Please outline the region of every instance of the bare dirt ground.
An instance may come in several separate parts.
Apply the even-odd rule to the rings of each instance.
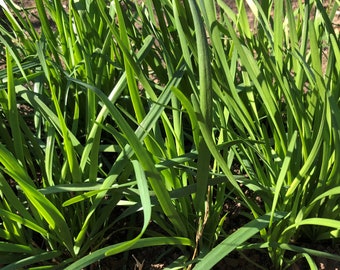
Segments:
[[[89,269],[121,269],[126,264],[128,265],[128,269],[140,270],[151,269],[162,269],[176,259],[181,253],[180,251],[175,249],[162,258],[159,258],[160,254],[165,253],[170,249],[167,247],[158,247],[154,248],[148,248],[131,252],[128,258],[124,258],[119,256],[110,257],[102,261],[100,264],[89,267]],[[264,269],[272,269],[270,258],[266,252],[260,252],[253,250],[251,250],[242,254],[237,252],[232,253],[218,264],[214,269],[218,270],[239,269],[251,270],[258,269],[260,265]],[[226,207],[231,208],[235,208],[234,214],[230,215],[226,222],[225,230],[231,232],[240,227],[248,221],[238,214],[240,209],[237,209],[237,203],[231,201],[226,203]],[[14,0],[17,4],[26,8],[32,8],[29,18],[37,29],[40,27],[39,19],[37,13],[34,9],[35,1],[33,0]],[[340,263],[325,259],[320,258],[316,258],[316,261],[320,270],[333,270],[340,269]],[[323,245],[311,246],[307,244],[305,245],[319,250],[324,250],[329,252],[338,253],[339,251],[331,249],[330,247]],[[337,15],[333,21],[334,28],[338,33],[340,28],[340,11],[335,15]],[[290,270],[300,270],[309,269],[305,264],[295,264]],[[229,7],[236,11],[237,9],[235,0],[225,0]],[[253,21],[253,16],[250,10],[248,10],[248,17],[251,22]],[[335,0],[323,1],[324,6],[329,6],[329,1],[332,3]],[[250,260],[258,264],[257,266],[248,262]],[[293,0],[293,6],[296,5],[297,0]],[[0,65],[0,69],[4,67],[4,65]],[[69,1],[62,1],[66,4]]]

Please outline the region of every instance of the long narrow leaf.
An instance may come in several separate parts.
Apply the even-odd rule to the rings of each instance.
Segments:
[[[134,245],[129,247],[129,250],[153,246],[172,245],[189,246],[194,247],[192,241],[187,238],[175,237],[153,237],[149,238],[143,238],[138,240]],[[80,269],[89,265],[97,261],[105,258],[108,251],[115,249],[115,247],[120,245],[119,243],[115,245],[109,246],[98,250],[89,255],[82,258],[77,261],[64,269],[67,270],[73,270]]]
[[[194,268],[194,270],[201,270],[210,269],[226,256],[240,245],[252,237],[261,230],[265,228],[269,225],[270,221],[270,215],[268,214],[257,218],[251,221],[239,229],[224,240],[218,245],[214,248],[205,256],[198,262]],[[275,216],[275,220],[281,219],[284,215],[276,213]]]

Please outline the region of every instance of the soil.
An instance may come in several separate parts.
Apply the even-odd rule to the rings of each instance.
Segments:
[[[155,247],[136,250],[131,251],[126,257],[116,256],[110,257],[101,261],[101,262],[88,267],[88,269],[121,269],[125,266],[129,269],[139,270],[146,269],[162,269],[182,255],[181,251],[172,247]],[[267,252],[263,252],[254,250],[249,250],[241,253],[236,251],[231,253],[213,268],[217,270],[240,269],[250,270],[257,269],[272,269],[272,264]],[[226,202],[225,207],[231,213],[226,220],[224,226],[224,230],[231,233],[249,221],[239,213],[245,210],[234,200],[230,200]],[[340,262],[336,262],[331,260],[320,258],[314,258],[318,265],[318,269],[323,270],[336,270],[340,269]],[[321,245],[313,246],[305,243],[305,246],[319,250],[324,250],[331,253],[339,253],[339,251],[326,245]],[[30,13],[29,17],[35,27],[39,30],[40,24],[39,19],[36,12],[33,8]],[[16,3],[26,8],[32,8],[35,4],[35,0],[15,0]],[[289,269],[294,270],[300,270],[309,269],[307,265],[300,260]],[[340,27],[340,10],[333,22],[334,27],[336,32],[339,33]],[[236,10],[236,0],[224,0],[231,9]],[[253,19],[251,11],[248,10],[248,17],[252,25]],[[324,5],[328,5],[328,1],[323,1]],[[62,1],[66,5],[68,1]],[[4,18],[1,13],[0,18]],[[293,4],[297,2],[294,0]]]

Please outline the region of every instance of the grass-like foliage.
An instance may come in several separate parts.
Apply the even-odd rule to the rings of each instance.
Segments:
[[[38,28],[30,20],[32,9],[19,7],[11,0],[0,1],[4,15],[0,29],[2,69],[0,76],[0,263],[3,269],[18,269],[32,267],[47,269],[81,269],[95,264],[100,268],[101,260],[122,253],[126,263],[130,250],[166,245],[168,249],[177,248],[181,255],[168,269],[210,269],[231,252],[252,249],[268,252],[275,269],[284,269],[304,257],[311,269],[317,269],[313,255],[340,261],[340,256],[304,247],[303,243],[322,242],[337,244],[340,236],[340,156],[340,131],[339,89],[340,55],[339,36],[332,23],[340,3],[332,0],[326,7],[319,1],[297,1],[293,9],[292,1],[280,0],[267,1],[237,0],[234,11],[222,0],[212,1],[178,0],[114,1],[96,0],[62,1],[35,0],[37,15],[41,24]],[[231,213],[223,212],[224,203],[237,200],[246,211],[242,214],[250,221],[230,235],[225,230],[226,217]],[[246,7],[252,12],[249,18]]]

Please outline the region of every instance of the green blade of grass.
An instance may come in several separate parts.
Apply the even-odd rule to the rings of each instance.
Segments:
[[[277,66],[278,66],[279,70],[282,70],[283,64],[282,49],[283,51],[283,0],[277,0],[276,2],[275,0],[274,11],[274,39],[273,37],[274,44],[274,48],[273,48]]]
[[[315,162],[315,158],[318,154],[319,149],[321,146],[324,134],[325,117],[325,113],[323,111],[322,116],[322,118],[320,124],[320,128],[317,134],[317,136],[314,142],[314,144],[309,154],[307,159],[304,164],[300,170],[298,175],[293,181],[287,191],[285,197],[285,202],[286,202],[291,199],[291,198],[302,179],[307,173],[308,171],[314,163]]]
[[[23,146],[22,135],[19,124],[19,117],[17,108],[17,104],[15,91],[14,80],[12,70],[13,70],[12,63],[12,58],[7,48],[6,47],[7,76],[8,98],[8,118],[13,138],[13,143],[16,157],[19,161],[23,167],[26,167],[26,163],[24,159],[24,153]]]
[[[22,253],[35,253],[39,250],[33,248],[29,246],[16,244],[11,243],[7,242],[0,241],[0,252],[5,252]]]
[[[102,192],[104,192],[108,190],[109,189],[98,189],[100,190],[95,190],[86,192],[80,195],[73,197],[70,199],[64,202],[63,202],[62,206],[65,207],[69,206],[76,203],[81,202],[85,200],[89,199],[94,196]]]
[[[208,44],[205,28],[203,21],[200,14],[205,11],[205,6],[201,6],[201,11],[195,1],[191,0],[189,3],[191,10],[194,23],[197,50],[198,54],[199,89],[199,104],[201,113],[201,116],[207,132],[211,133],[212,127],[212,80],[210,66],[211,62],[209,53]],[[194,201],[195,210],[199,218],[198,222],[198,226],[196,234],[196,241],[198,245],[206,224],[209,213],[208,205],[207,201],[209,168],[211,155],[204,138],[200,138],[198,146],[198,159],[197,164],[198,168],[197,173],[197,184],[200,188],[197,191]]]
[[[70,135],[71,131],[67,128],[66,121],[63,115],[62,110],[57,97],[57,91],[59,91],[60,85],[55,85],[51,77],[51,70],[47,65],[48,62],[45,55],[43,51],[42,44],[37,45],[38,56],[48,81],[53,103],[55,108],[58,119],[60,124],[60,128],[62,135],[64,143],[64,148],[67,156],[68,166],[72,176],[74,182],[81,182],[81,171],[77,159],[76,152],[72,143],[71,137]]]
[[[23,218],[20,216],[5,210],[1,209],[0,210],[0,216],[4,219],[6,219],[11,220],[28,228],[32,229],[32,230],[37,232],[43,236],[46,237],[48,236],[48,231],[38,225],[36,221],[26,220],[28,219]]]
[[[44,119],[48,119],[50,122],[60,134],[62,134],[61,125],[57,115],[48,107],[49,103],[44,96],[37,93],[34,93],[24,87],[18,87],[16,90],[18,96],[22,97],[24,99],[33,107],[37,109],[38,112],[42,114]],[[75,148],[76,149],[78,154],[82,154],[83,148],[81,144],[74,134],[69,130],[67,133],[72,144]]]
[[[89,182],[76,183],[68,184],[61,184],[39,189],[40,192],[45,195],[64,192],[81,192],[94,191],[101,190],[103,179],[98,179],[97,183]],[[133,184],[135,184],[132,180],[131,182],[119,185],[115,184],[108,188],[109,189],[116,189],[129,187]]]
[[[197,113],[197,118],[201,133],[212,155],[218,163],[226,177],[228,178],[229,186],[234,189],[253,211],[253,213],[258,213],[258,211],[253,210],[257,208],[253,202],[251,200],[247,199],[245,195],[235,179],[234,175],[232,174],[228,165],[220,153],[213,139],[210,131],[208,130],[200,113]],[[199,112],[199,106],[198,102],[195,97],[192,97],[192,102],[196,112]]]
[[[111,249],[106,251],[105,256],[110,256],[127,250],[134,245],[140,240],[144,233],[151,219],[151,204],[149,192],[148,187],[147,179],[143,168],[139,162],[133,159],[132,162],[134,169],[138,187],[138,190],[140,195],[141,205],[143,209],[144,219],[143,226],[140,233],[133,239],[129,241],[122,243]]]
[[[151,237],[149,238],[143,238],[138,240],[133,246],[129,247],[129,251],[130,250],[141,248],[154,246],[171,245],[185,246],[189,246],[194,247],[192,241],[187,238],[177,237]],[[114,245],[106,247],[93,252],[93,253],[82,258],[65,268],[65,270],[73,270],[80,269],[89,265],[97,261],[105,258],[108,251],[112,249],[119,244]]]
[[[152,128],[164,109],[164,106],[159,104],[167,104],[171,98],[171,88],[180,82],[184,68],[182,62],[177,71],[167,85],[157,101],[135,132],[132,131],[130,126],[111,102],[100,90],[93,86],[84,83],[78,80],[71,78],[70,79],[78,84],[83,85],[85,88],[90,89],[96,93],[105,105],[105,110],[103,114],[110,112],[112,116],[116,121],[121,130],[124,131],[125,136],[129,143],[124,149],[113,166],[109,173],[109,177],[104,181],[103,186],[104,189],[112,185],[126,164],[125,156],[131,158],[134,151],[140,161],[143,161],[142,164],[148,174],[150,173],[151,177],[162,177],[158,172],[141,142],[145,138]],[[180,231],[185,227],[174,207],[172,203],[168,192],[165,187],[163,182],[158,179],[153,178],[150,182],[153,189],[156,193],[166,214],[174,225]],[[99,193],[87,216],[83,226],[76,239],[75,252],[79,251],[81,244],[84,240],[89,221],[99,203],[103,198],[106,193]]]
[[[137,78],[143,86],[145,90],[148,94],[152,100],[156,100],[156,95],[153,90],[150,84],[142,70],[141,67],[138,62],[137,63],[133,57],[132,57],[131,53],[122,40],[115,26],[111,22],[111,18],[107,15],[106,10],[106,5],[104,1],[100,0],[98,3],[99,9],[104,19],[109,27],[111,32],[115,38],[116,42],[117,42],[119,47],[122,51],[125,58],[134,72]]]
[[[293,151],[295,147],[296,143],[297,135],[297,131],[295,131],[288,146],[287,153],[281,167],[280,173],[277,179],[277,182],[275,187],[274,196],[272,204],[271,217],[270,221],[270,225],[272,225],[274,218],[274,216],[280,195],[282,195],[282,189],[287,172],[289,169],[290,163],[293,157]]]
[[[61,243],[65,245],[69,251],[73,254],[73,241],[70,232],[69,228],[63,216],[56,207],[35,188],[32,181],[22,166],[18,162],[12,154],[0,143],[0,161],[4,166],[5,172],[9,174],[19,185],[25,194],[27,198],[32,204],[36,209],[36,210],[46,221],[51,227],[54,232],[57,239],[60,239]]]
[[[128,88],[136,117],[138,123],[140,123],[143,119],[145,115],[145,110],[144,110],[140,95],[135,79],[133,70],[131,67],[131,65],[128,60],[126,54],[124,54],[124,62],[125,70],[127,78],[127,82]],[[126,26],[125,21],[121,7],[118,1],[116,0],[115,1],[116,10],[118,17],[118,21],[119,25],[120,35],[122,42],[129,52],[131,50],[128,38]]]
[[[190,119],[190,120],[192,127],[193,137],[195,145],[199,145],[199,139],[200,133],[197,119],[196,114],[189,100],[181,90],[177,88],[173,87],[172,90],[173,92],[180,101],[182,105],[186,110]]]
[[[210,269],[231,252],[237,248],[237,247],[245,242],[251,238],[261,230],[265,228],[269,225],[271,216],[270,214],[266,214],[266,215],[256,218],[240,228],[229,236],[214,248],[206,255],[202,258],[199,259],[199,261],[193,269],[196,270],[203,270]],[[283,214],[275,213],[275,221],[279,220],[285,216]]]
[[[82,154],[80,165],[81,170],[84,170],[85,166],[88,161],[88,158],[92,150],[93,144],[93,140],[96,136],[97,132],[99,132],[98,128],[99,128],[97,124],[94,124],[88,136],[88,141]],[[112,90],[108,97],[111,102],[113,103],[118,99],[127,83],[127,76],[126,72],[124,72],[115,86]],[[143,46],[137,54],[138,61],[142,61],[150,49],[153,44],[154,40],[151,36],[145,38]],[[99,124],[103,122],[109,112],[107,107],[103,107],[99,113],[97,117],[95,122]],[[76,83],[81,82],[78,80],[73,80],[71,77],[70,80]],[[86,85],[83,86],[86,87]]]
[[[307,248],[293,245],[289,244],[278,244],[279,247],[285,250],[291,251],[299,253],[306,253],[314,257],[326,258],[331,260],[340,261],[340,256],[337,254],[333,254],[323,251]]]
[[[28,220],[33,221],[33,219],[32,217],[25,207],[21,202],[18,197],[8,183],[4,176],[0,172],[0,185],[1,191],[4,195],[4,196],[10,203],[11,207],[15,209],[19,212],[22,217]]]
[[[47,261],[57,258],[61,255],[62,255],[62,252],[60,251],[54,250],[56,251],[51,251],[45,252],[27,257],[27,258],[22,259],[15,262],[2,268],[2,269],[9,270],[14,270],[21,269],[36,263],[44,263]]]
[[[297,222],[289,226],[284,230],[282,234],[283,234],[289,231],[290,230],[295,229],[300,226],[307,225],[320,226],[333,228],[338,229],[340,228],[340,221],[327,218],[308,218]]]
[[[61,66],[57,49],[58,47],[58,43],[50,25],[46,12],[46,8],[44,6],[44,1],[42,0],[36,0],[35,2],[41,23],[42,29],[43,32],[46,37],[46,40],[48,43],[51,51],[54,56],[55,61],[57,61],[59,65],[60,66]]]
[[[188,24],[187,19],[189,19],[185,16],[183,8],[179,0],[174,0],[173,2],[173,6],[175,21],[176,28],[178,33],[180,43],[183,57],[185,61],[188,66],[189,70],[193,70],[191,59],[191,55],[190,48],[194,46],[191,42],[192,42],[192,39],[186,38],[190,36],[190,31],[188,28]]]

